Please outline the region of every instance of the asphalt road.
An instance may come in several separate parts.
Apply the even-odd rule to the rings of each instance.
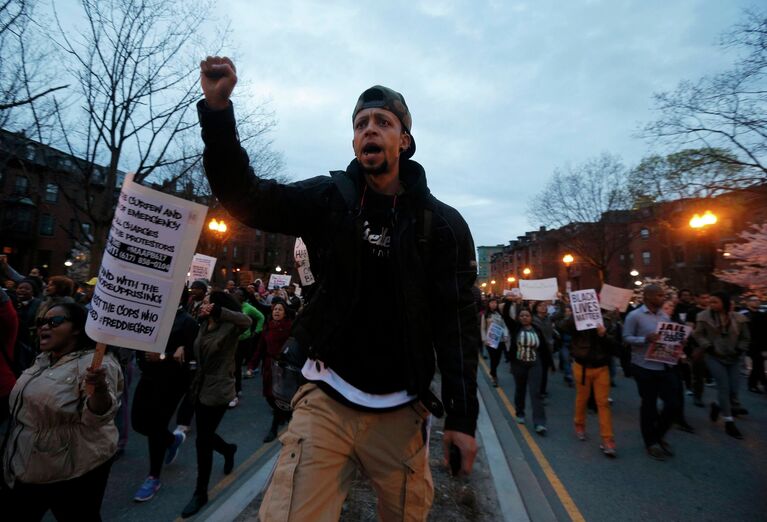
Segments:
[[[503,419],[495,418],[494,422],[507,422],[529,465],[558,520],[685,521],[764,521],[767,505],[767,396],[748,392],[743,381],[741,401],[751,414],[740,418],[736,423],[746,438],[740,442],[724,434],[722,420],[715,424],[709,420],[706,409],[694,407],[691,396],[684,398],[687,420],[697,429],[694,435],[673,428],[666,438],[677,454],[665,462],[654,461],[646,455],[639,430],[639,398],[634,380],[623,377],[620,368],[611,396],[613,400],[613,421],[619,458],[612,460],[600,454],[597,415],[589,413],[587,420],[588,441],[576,440],[573,430],[574,389],[565,386],[561,372],[549,376],[549,397],[546,409],[549,432],[543,438],[528,430],[527,437],[512,419],[501,393],[513,404],[513,379],[505,365],[499,369],[500,389],[489,388],[500,405]],[[703,399],[707,403],[715,398],[715,388],[706,388]],[[483,365],[480,378],[487,379]],[[536,445],[543,458],[536,457]]]
[[[131,430],[125,454],[113,464],[102,508],[103,521],[147,522],[176,520],[194,491],[196,476],[196,460],[194,444],[194,430],[181,449],[178,458],[171,466],[164,466],[161,477],[162,485],[157,495],[149,502],[137,503],[131,500],[148,473],[149,465],[146,438]],[[238,407],[227,411],[217,432],[227,441],[239,445],[235,461],[235,470],[228,478],[223,475],[223,458],[215,453],[209,493],[211,502],[215,501],[215,495],[225,489],[245,471],[249,458],[264,446],[262,440],[271,423],[271,410],[261,395],[261,375],[255,378],[243,381],[243,396]]]

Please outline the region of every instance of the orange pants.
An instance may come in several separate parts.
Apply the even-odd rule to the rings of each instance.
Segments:
[[[605,366],[596,368],[585,368],[575,361],[573,367],[573,376],[576,386],[576,394],[574,422],[578,426],[585,426],[587,402],[593,385],[595,400],[597,405],[600,431],[600,436],[605,439],[610,439],[614,437],[612,426],[611,409],[608,401],[610,386],[609,368]],[[585,369],[585,380],[583,373]]]
[[[293,416],[287,430],[281,437],[282,449],[271,481],[259,511],[260,521],[267,522],[310,521],[314,522],[337,521],[354,476],[355,467],[361,469],[369,479],[378,496],[378,519],[385,521],[426,521],[433,497],[433,484],[429,466],[426,439],[429,413],[420,402],[388,412],[370,413],[351,409],[331,398],[312,383],[301,386],[293,400]]]

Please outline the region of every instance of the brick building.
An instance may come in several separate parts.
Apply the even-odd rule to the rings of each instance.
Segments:
[[[33,267],[39,267],[45,275],[67,274],[78,280],[84,280],[96,273],[87,266],[78,269],[76,257],[87,249],[86,244],[92,229],[86,215],[75,210],[75,206],[64,199],[63,190],[80,198],[90,197],[97,198],[107,196],[102,168],[97,166],[88,191],[76,185],[76,170],[86,164],[83,160],[51,147],[41,144],[22,135],[0,129],[0,253],[8,255],[8,263],[24,275]],[[219,257],[220,280],[233,279],[244,284],[256,278],[265,278],[279,265],[287,274],[294,271],[293,250],[294,238],[260,231],[243,226],[207,198],[195,198],[190,190],[170,190],[165,186],[156,188],[209,206],[208,223],[211,218],[224,219],[228,226],[227,232],[220,236],[204,227],[198,245],[198,252]],[[69,261],[75,261],[74,268],[64,265]],[[121,185],[122,174],[117,185]]]
[[[690,288],[695,291],[722,289],[733,289],[713,276],[714,269],[726,267],[728,263],[726,245],[735,242],[739,233],[755,223],[767,221],[767,185],[755,189],[731,192],[712,198],[699,199],[695,198],[659,203],[632,211],[624,211],[603,215],[604,241],[610,242],[616,250],[605,270],[605,283],[626,288],[632,287],[635,281],[648,277],[668,277],[672,285],[678,288]],[[491,257],[489,278],[497,282],[495,292],[518,285],[507,281],[509,277],[536,279],[557,277],[563,290],[568,277],[574,289],[601,288],[600,271],[573,251],[570,233],[577,236],[577,227],[572,226],[567,229],[549,230],[545,228],[520,236]],[[708,210],[718,218],[715,224],[696,229],[689,225],[694,214],[703,215]],[[562,260],[567,253],[575,258],[569,269]],[[526,268],[530,270],[529,276],[523,273]]]

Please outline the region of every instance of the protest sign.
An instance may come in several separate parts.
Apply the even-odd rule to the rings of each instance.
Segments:
[[[515,295],[513,291],[514,290],[505,289],[501,292],[504,297],[508,296],[512,296]]]
[[[308,250],[301,237],[297,237],[294,248],[294,257],[296,264],[296,268],[300,279],[301,285],[306,286],[313,284],[315,280],[310,268],[310,263]]]
[[[659,322],[655,331],[660,337],[653,343],[651,343],[645,355],[645,360],[672,365],[676,365],[683,352],[684,344],[693,329],[689,326],[670,322]]]
[[[491,348],[497,349],[502,339],[504,330],[503,326],[497,323],[493,322],[488,328],[486,336],[486,340],[485,345]]]
[[[267,288],[271,290],[281,288],[289,285],[291,280],[291,276],[286,274],[270,274],[269,284],[268,284]]]
[[[557,278],[547,278],[549,279],[531,280],[519,280],[519,287],[522,297],[527,300],[555,300],[557,297],[558,287]]]
[[[210,282],[212,279],[217,258],[197,253],[195,253],[192,260],[187,279],[187,283],[201,279]]]
[[[594,289],[588,289],[571,292],[569,293],[571,307],[576,328],[579,331],[596,328],[598,326],[603,326],[603,320],[597,296]]]
[[[133,177],[130,173],[124,181],[115,212],[92,300],[92,305],[86,325],[86,334],[99,343],[152,352],[163,352],[173,323],[178,303],[207,210],[205,206],[161,193],[133,182]]]
[[[604,283],[599,296],[601,308],[605,310],[617,310],[623,313],[625,313],[632,298],[634,293],[634,290],[615,287]]]

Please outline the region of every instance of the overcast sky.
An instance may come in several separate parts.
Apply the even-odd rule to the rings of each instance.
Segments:
[[[417,151],[413,159],[424,165],[432,193],[459,210],[470,225],[477,246],[505,243],[532,228],[527,214],[528,200],[541,190],[554,169],[608,152],[621,156],[629,167],[651,151],[651,145],[635,137],[638,127],[652,119],[652,93],[672,89],[681,81],[726,69],[734,60],[718,46],[720,35],[740,19],[744,8],[759,4],[751,0],[705,0],[483,1],[397,0],[383,1],[217,0],[215,11],[232,22],[231,47],[224,50],[235,60],[240,80],[234,95],[235,107],[268,99],[278,121],[273,135],[275,148],[284,154],[286,174],[295,181],[345,167],[352,157],[351,111],[361,91],[378,83],[402,92],[411,110]]]

